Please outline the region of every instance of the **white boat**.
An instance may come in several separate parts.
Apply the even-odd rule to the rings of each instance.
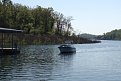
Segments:
[[[58,47],[61,53],[75,53],[76,52],[76,48],[70,45],[66,44],[65,44],[63,45],[62,45]]]

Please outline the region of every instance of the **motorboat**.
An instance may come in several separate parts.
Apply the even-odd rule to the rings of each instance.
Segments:
[[[58,47],[61,53],[75,53],[76,52],[76,48],[71,45],[67,44],[63,44],[65,45],[61,45]]]

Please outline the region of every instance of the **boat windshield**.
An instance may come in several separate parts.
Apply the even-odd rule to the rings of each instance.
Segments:
[[[71,45],[61,45],[61,47],[71,47]]]

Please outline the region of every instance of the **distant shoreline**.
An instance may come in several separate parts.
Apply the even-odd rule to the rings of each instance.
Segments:
[[[94,41],[87,39],[75,36],[67,36],[53,35],[37,35],[25,34],[23,37],[22,43],[24,44],[31,45],[31,44],[38,45],[49,45],[53,44],[51,45],[56,44],[64,44],[65,42],[65,41],[69,40],[73,41],[73,44],[86,44],[95,43],[99,43],[102,41],[94,40]]]

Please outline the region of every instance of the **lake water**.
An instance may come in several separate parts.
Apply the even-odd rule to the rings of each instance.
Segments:
[[[63,55],[59,53],[58,45],[34,45],[24,46],[22,49],[21,54],[16,55],[12,55],[0,56],[0,81],[121,81],[121,41],[102,41],[102,43],[92,44],[77,44],[73,46],[75,46],[77,50],[76,54]]]

